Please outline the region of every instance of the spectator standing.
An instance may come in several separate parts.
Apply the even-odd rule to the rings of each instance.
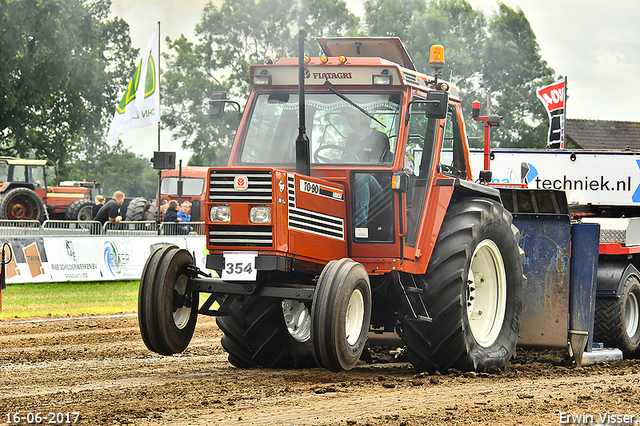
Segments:
[[[92,213],[92,220],[95,220],[97,214],[101,207],[105,204],[106,200],[104,196],[100,195],[95,196],[95,205],[93,206]]]
[[[178,230],[177,225],[172,224],[179,222],[178,215],[178,209],[177,211],[178,204],[176,200],[172,200],[168,203],[168,207],[165,212],[163,222],[170,224],[164,227],[164,235],[174,235],[178,234]]]
[[[117,223],[121,221],[122,217],[120,212],[120,208],[124,201],[125,195],[122,191],[117,191],[113,193],[113,198],[106,202],[98,211],[94,219],[104,225],[108,221]]]
[[[178,221],[182,224],[186,223],[190,223],[191,219],[191,215],[190,213],[191,207],[191,203],[188,201],[183,201],[181,211],[177,213]],[[189,225],[179,227],[182,234],[189,234],[191,230],[191,226]]]
[[[164,220],[164,215],[167,210],[169,207],[169,200],[165,199],[162,199],[160,203],[160,215],[161,221],[167,222],[168,221]],[[176,208],[177,206],[177,201],[176,203]],[[177,213],[177,208],[176,211]]]

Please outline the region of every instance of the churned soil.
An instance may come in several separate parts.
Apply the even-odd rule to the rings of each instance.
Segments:
[[[103,317],[16,319],[0,321],[0,423],[12,422],[20,415],[22,424],[64,424],[68,421],[86,425],[402,425],[551,425],[640,421],[640,360],[628,360],[582,367],[573,366],[562,351],[518,351],[518,356],[506,372],[497,371],[479,374],[450,371],[437,375],[418,374],[408,363],[390,353],[391,348],[376,348],[372,353],[373,363],[360,362],[351,372],[334,373],[321,369],[292,370],[238,369],[230,365],[220,343],[221,334],[212,318],[200,316],[193,341],[184,353],[168,357],[157,355],[147,350],[141,339],[135,313]]]

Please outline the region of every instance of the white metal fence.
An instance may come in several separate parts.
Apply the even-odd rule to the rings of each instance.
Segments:
[[[174,223],[165,222],[158,224],[152,221],[135,221],[107,222],[103,225],[96,221],[70,221],[48,220],[41,223],[37,221],[26,221],[0,220],[0,237],[5,236],[17,237],[24,236],[67,236],[100,235],[140,236],[163,235],[205,235],[206,228],[204,222]]]

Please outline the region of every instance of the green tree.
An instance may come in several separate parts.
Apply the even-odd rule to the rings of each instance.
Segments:
[[[373,36],[393,36],[398,37],[405,42],[411,40],[410,29],[416,15],[425,13],[427,6],[425,0],[367,0],[364,2],[365,10],[365,25],[367,30],[367,34]]]
[[[484,101],[489,93],[493,112],[504,116],[503,127],[493,130],[492,141],[502,146],[536,147],[545,145],[547,132],[545,110],[535,95],[535,89],[553,80],[554,72],[541,57],[536,38],[523,12],[500,3],[496,13],[489,16],[474,10],[466,0],[367,0],[365,4],[365,22],[370,35],[397,36],[403,40],[418,70],[427,73],[430,45],[440,44],[445,47],[445,66],[442,77],[459,87],[463,101],[463,108],[467,113],[467,131],[472,136],[482,136],[482,130],[470,118],[471,102],[475,100]]]
[[[484,85],[492,97],[493,112],[505,117],[501,129],[495,131],[492,137],[501,147],[545,147],[548,128],[543,124],[547,118],[546,111],[536,95],[536,89],[554,80],[554,72],[542,58],[535,34],[521,9],[515,10],[499,2],[498,12],[490,19],[489,36],[484,46],[482,66]]]
[[[117,145],[108,149],[105,155],[91,160],[79,160],[72,164],[68,179],[75,180],[80,180],[84,179],[101,183],[105,196],[111,196],[117,189],[122,191],[128,196],[135,197],[142,196],[153,200],[157,191],[157,171],[152,168],[149,158],[143,157],[123,148],[121,140]]]
[[[484,15],[471,7],[466,0],[438,0],[433,2],[429,8],[422,12],[415,15],[410,25],[407,46],[413,56],[417,69],[422,70],[429,70],[429,62],[430,47],[436,43],[445,46],[445,58],[446,64],[443,70],[443,78],[456,84],[461,93],[464,109],[470,111],[473,100],[477,99],[483,89],[481,84],[482,78],[481,68],[477,65],[482,61],[481,54],[483,43],[486,37],[485,32],[487,23]]]
[[[68,178],[69,164],[79,152],[88,158],[100,154],[96,147],[103,143],[105,130],[116,102],[116,91],[125,84],[138,51],[131,49],[127,23],[119,19],[107,20],[111,2],[106,0],[0,0],[0,154],[27,157],[47,158],[53,162],[59,161],[62,179]]]
[[[267,58],[278,58],[296,54],[298,30],[305,29],[308,33],[307,53],[318,53],[318,48],[313,38],[317,36],[356,34],[359,19],[348,11],[343,0],[227,0],[219,7],[209,4],[205,7],[201,21],[196,28],[197,42],[190,42],[184,36],[169,42],[171,54],[165,55],[165,70],[163,76],[163,124],[172,130],[173,137],[183,141],[183,147],[193,150],[194,154],[189,161],[189,165],[212,165],[225,163],[237,123],[234,114],[227,114],[223,123],[210,121],[207,116],[208,101],[214,91],[224,90],[230,93],[232,98],[241,99],[246,98],[250,65],[261,63]]]

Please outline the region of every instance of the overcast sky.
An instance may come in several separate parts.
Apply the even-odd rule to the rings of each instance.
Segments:
[[[520,7],[529,21],[540,45],[542,57],[556,73],[567,77],[568,85],[567,118],[640,121],[640,16],[640,0],[501,0],[514,9]],[[133,47],[145,48],[159,20],[161,23],[161,36],[175,38],[182,34],[193,40],[193,29],[200,19],[205,0],[113,0],[112,14],[121,17],[130,24]],[[150,157],[157,148],[157,128],[148,127],[131,131],[120,136],[126,146],[131,148],[133,152]],[[180,143],[171,141],[167,131],[161,134],[161,150],[166,151],[177,151],[177,158],[186,163],[190,154],[181,150]],[[497,0],[467,0],[475,8],[491,13],[497,9]],[[362,0],[345,0],[349,7],[356,14],[362,15]]]

